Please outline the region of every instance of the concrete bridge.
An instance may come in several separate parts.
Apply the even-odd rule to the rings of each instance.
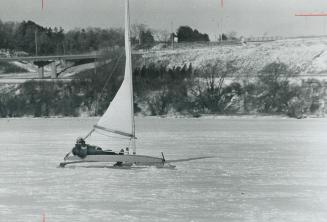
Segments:
[[[79,54],[77,55],[65,55],[43,56],[36,56],[20,57],[0,58],[0,61],[8,61],[6,62],[15,61],[26,61],[33,62],[34,65],[38,66],[38,72],[39,78],[44,78],[44,66],[51,64],[51,78],[55,79],[56,78],[58,77],[57,70],[57,63],[61,64],[64,67],[68,68],[70,63],[71,67],[77,63],[81,64],[90,62],[94,62],[98,59],[103,57],[99,54]]]

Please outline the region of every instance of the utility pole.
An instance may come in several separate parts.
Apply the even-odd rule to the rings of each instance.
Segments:
[[[37,34],[37,28],[35,31],[35,54],[37,57],[38,53],[38,47]]]
[[[221,42],[222,39],[220,31],[220,25],[218,20],[217,24],[218,30],[218,42]]]
[[[62,43],[63,49],[63,53],[65,56],[66,52],[65,42]]]
[[[219,38],[222,43],[223,37],[223,23],[224,21],[223,22],[224,15],[223,13],[224,9],[223,11],[224,7],[224,0],[220,0],[221,15],[220,18],[218,16],[218,28]]]
[[[175,35],[173,31],[173,20],[171,23],[171,41],[172,49],[174,49],[174,41]]]

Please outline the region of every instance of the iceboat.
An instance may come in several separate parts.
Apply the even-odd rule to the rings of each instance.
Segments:
[[[129,0],[125,0],[125,48],[126,58],[124,79],[120,87],[103,116],[99,120],[93,127],[86,137],[84,137],[85,140],[93,134],[95,133],[108,134],[112,134],[124,137],[129,140],[129,146],[131,146],[132,154],[119,155],[118,153],[102,151],[102,154],[88,155],[81,157],[70,152],[65,156],[64,161],[59,164],[63,167],[69,164],[86,163],[116,163],[116,166],[129,165],[135,164],[136,165],[143,165],[150,166],[148,165],[162,166],[166,163],[164,156],[160,157],[155,157],[143,155],[136,155],[135,134],[135,129],[133,93],[132,65],[131,54],[130,22],[129,11]]]

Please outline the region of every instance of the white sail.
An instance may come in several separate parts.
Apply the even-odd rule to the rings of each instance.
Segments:
[[[133,101],[133,94],[132,71],[131,51],[130,32],[129,6],[129,0],[124,0],[126,1],[125,8],[125,50],[126,56],[125,73],[123,82],[111,103],[106,111],[95,126],[95,129],[98,129],[126,136],[133,138],[135,137],[134,116]]]

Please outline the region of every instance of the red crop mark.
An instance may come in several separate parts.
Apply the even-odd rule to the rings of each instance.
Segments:
[[[44,9],[44,0],[41,0],[42,10]]]
[[[42,222],[46,222],[45,213],[43,211],[42,216]],[[42,1],[43,1],[44,0],[42,0]]]
[[[298,13],[294,15],[297,16],[309,16],[307,17],[312,16],[312,17],[316,16],[318,17],[319,16],[327,16],[327,13]]]
[[[224,0],[221,0],[221,8],[225,7],[224,6]]]

